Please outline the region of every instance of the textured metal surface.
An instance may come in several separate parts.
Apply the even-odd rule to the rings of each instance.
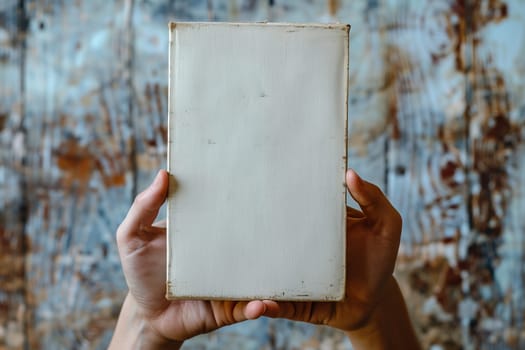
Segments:
[[[148,1],[45,1],[3,0],[0,11],[0,349],[37,349],[104,348],[108,342],[125,290],[113,236],[134,195],[148,183],[156,169],[165,166],[167,95],[167,21],[172,20],[212,20],[339,21],[351,23],[349,122],[349,165],[384,188],[404,217],[403,242],[397,272],[425,349],[437,344],[444,349],[517,349],[525,347],[523,290],[525,171],[524,123],[525,115],[525,2],[517,0],[294,1],[290,0]],[[264,319],[231,327],[188,341],[187,349],[245,348],[250,349],[350,349],[350,344],[338,331],[279,320]]]

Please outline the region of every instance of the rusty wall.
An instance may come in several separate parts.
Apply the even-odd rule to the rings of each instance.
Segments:
[[[158,168],[165,166],[167,91],[167,24],[168,20],[293,21],[339,21],[351,23],[350,63],[349,164],[384,189],[405,218],[397,276],[402,284],[416,327],[426,349],[438,344],[444,349],[517,349],[525,347],[524,309],[525,155],[525,2],[518,0],[337,0],[207,0],[117,0],[113,1],[3,0],[0,4],[0,349],[102,349],[107,345],[126,290],[117,255],[114,233],[136,193],[146,186]],[[238,325],[196,338],[186,344],[188,349],[217,348],[273,349],[350,348],[349,342],[337,331],[280,320],[263,319]]]

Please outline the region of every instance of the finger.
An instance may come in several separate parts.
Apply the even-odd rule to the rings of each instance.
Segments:
[[[243,311],[243,315],[246,319],[251,320],[256,319],[262,316],[266,311],[266,306],[263,301],[257,300],[253,301],[251,301],[246,304]]]
[[[270,300],[262,300],[265,305],[265,309],[264,316],[275,318],[279,316],[279,314],[280,310],[279,305],[276,301]]]
[[[265,300],[266,308],[264,315],[265,316],[273,318],[285,318],[291,320],[305,322],[315,324],[329,325],[332,322],[338,303],[332,302],[283,302],[269,301]]]
[[[263,301],[266,305],[266,311],[264,315],[269,317],[276,318],[284,318],[297,321],[312,322],[311,315],[312,317],[311,309],[314,303],[306,302],[289,302],[283,301],[279,302],[275,302]]]
[[[256,319],[263,315],[266,310],[265,304],[259,300],[255,300],[251,301],[212,301],[211,304],[213,313],[218,327],[220,327],[252,319]]]
[[[270,300],[264,300],[263,303],[265,304],[266,308],[264,315],[265,316],[273,318],[291,318],[295,313],[292,303],[288,302],[278,302]]]
[[[379,187],[362,179],[355,171],[351,169],[347,171],[346,178],[347,187],[351,195],[356,201],[367,218],[374,222],[380,221],[385,218],[389,218],[398,215],[397,212],[390,203]]]
[[[160,170],[155,179],[150,186],[136,197],[126,217],[117,230],[117,240],[124,241],[131,239],[133,236],[146,230],[151,226],[158,213],[159,208],[161,207],[166,198],[168,186],[168,175],[166,171]]]

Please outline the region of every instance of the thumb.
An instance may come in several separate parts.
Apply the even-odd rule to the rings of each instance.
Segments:
[[[126,246],[129,242],[142,237],[135,237],[142,232],[156,233],[163,230],[150,227],[157,216],[160,208],[164,202],[167,195],[168,187],[168,173],[164,170],[160,170],[152,183],[149,187],[138,195],[135,199],[125,218],[117,230],[117,242],[121,245]]]
[[[387,198],[379,187],[362,179],[354,170],[351,169],[346,172],[346,184],[351,196],[359,205],[362,211],[371,222],[377,222],[386,217],[390,217],[392,213],[397,213]]]

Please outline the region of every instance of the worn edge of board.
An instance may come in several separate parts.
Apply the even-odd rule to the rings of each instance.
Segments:
[[[342,268],[344,280],[341,285],[341,289],[340,294],[332,298],[316,299],[311,299],[306,296],[303,298],[280,298],[278,295],[272,298],[255,296],[248,298],[205,297],[206,300],[255,300],[259,299],[285,301],[297,301],[302,302],[313,301],[336,302],[346,299],[346,286],[347,264],[346,254],[347,236],[347,208],[348,192],[346,188],[346,174],[348,154],[348,104],[349,82],[349,33],[351,28],[351,24],[333,23],[301,23],[279,22],[180,22],[170,21],[168,24],[169,35],[168,62],[168,114],[167,129],[168,127],[167,149],[168,193],[166,199],[166,236],[170,232],[171,220],[169,218],[171,203],[170,198],[173,197],[177,189],[177,181],[170,171],[172,166],[170,149],[172,133],[170,133],[173,114],[171,98],[172,92],[172,78],[174,73],[171,62],[172,59],[174,40],[176,40],[175,27],[180,26],[258,26],[291,27],[304,28],[306,27],[326,29],[339,29],[345,32],[343,65],[346,76],[344,88],[346,93],[345,94],[343,110],[344,112],[344,125],[343,129],[344,135],[344,154],[342,158],[343,164],[343,177],[342,181],[343,191],[343,215],[342,250],[343,264]],[[171,246],[170,239],[166,239],[166,287],[165,298],[168,300],[203,300],[204,298],[197,296],[177,296],[171,292],[170,274],[171,256]]]

